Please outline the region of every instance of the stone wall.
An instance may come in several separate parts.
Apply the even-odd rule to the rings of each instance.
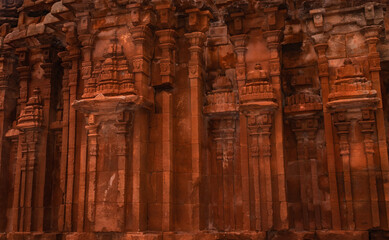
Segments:
[[[100,240],[117,239],[160,240],[233,240],[309,240],[337,239],[346,240],[388,239],[389,225],[388,97],[389,93],[389,17],[387,1],[335,0],[174,0],[24,0],[2,0],[0,7],[0,239]]]

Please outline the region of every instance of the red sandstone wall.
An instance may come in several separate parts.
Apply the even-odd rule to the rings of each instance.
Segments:
[[[309,239],[388,239],[389,209],[387,129],[388,47],[387,38],[388,18],[386,1],[295,1],[283,0],[261,1],[164,1],[86,1],[82,0],[0,2],[0,237],[6,239]]]

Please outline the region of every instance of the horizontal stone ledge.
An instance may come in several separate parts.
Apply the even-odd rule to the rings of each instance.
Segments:
[[[13,232],[0,234],[0,239],[21,240],[28,239],[41,240],[55,240],[59,239],[68,240],[103,240],[107,239],[114,240],[198,240],[241,240],[299,240],[313,239],[322,240],[382,240],[389,236],[389,231],[378,230],[362,231],[352,231],[340,230],[332,231],[328,230],[306,231],[284,230],[277,231],[239,231],[225,232],[209,231],[185,232],[79,232],[57,233],[21,232]]]

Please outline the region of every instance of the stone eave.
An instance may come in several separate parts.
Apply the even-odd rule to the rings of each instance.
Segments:
[[[361,98],[341,99],[328,102],[326,106],[331,109],[342,109],[353,108],[370,107],[374,107],[378,104],[379,100],[379,98],[375,97],[361,97]]]
[[[72,103],[72,106],[77,110],[84,113],[96,115],[105,115],[114,114],[122,112],[126,110],[134,110],[138,108],[144,108],[148,109],[153,105],[141,96],[135,95],[109,96],[104,96],[103,94],[99,94],[94,98],[77,100]]]
[[[54,33],[54,29],[48,28],[44,23],[40,23],[38,24],[33,24],[29,25],[27,29],[20,30],[18,29],[14,29],[13,31],[6,35],[4,39],[4,43],[9,44],[13,46],[20,47],[25,47],[26,45],[26,40],[35,38],[37,42],[38,43],[34,44],[30,42],[28,45],[33,45],[40,46],[41,44],[39,40],[40,38],[41,37],[46,40],[51,37],[50,35]]]
[[[259,110],[272,111],[278,108],[278,104],[276,102],[270,101],[255,101],[251,102],[241,103],[239,109],[241,111],[249,111],[254,110],[252,111]]]

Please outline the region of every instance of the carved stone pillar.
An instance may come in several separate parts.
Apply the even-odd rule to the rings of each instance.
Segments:
[[[213,168],[217,171],[212,173],[216,176],[210,179],[214,182],[213,186],[218,185],[217,189],[211,188],[211,194],[213,201],[211,202],[212,210],[211,214],[212,218],[211,221],[218,230],[232,231],[235,227],[235,217],[234,208],[235,204],[234,199],[234,187],[235,143],[235,134],[236,116],[214,116],[210,121],[213,143],[216,159],[211,159]]]
[[[60,191],[64,196],[66,192],[67,165],[68,151],[69,116],[69,110],[70,106],[69,97],[69,71],[71,68],[71,63],[68,56],[68,51],[59,52],[58,56],[62,59],[62,66],[64,70],[62,85],[63,110],[62,121],[62,139],[60,167]],[[62,198],[61,204],[59,209],[58,218],[58,229],[62,231],[67,228],[65,227],[66,209],[66,198]]]
[[[248,161],[249,155],[247,147],[247,143],[248,135],[246,130],[247,128],[247,120],[245,114],[240,111],[239,116],[240,121],[239,122],[241,131],[239,135],[241,146],[240,151],[242,178],[242,213],[251,213],[250,204],[249,174]],[[236,78],[238,82],[238,87],[239,89],[245,84],[246,78],[246,66],[245,57],[247,49],[246,44],[247,46],[248,37],[246,34],[244,34],[231,36],[231,40],[234,46],[237,61],[236,66]],[[251,219],[250,214],[243,214],[243,218],[242,221],[243,225],[243,229],[247,230],[251,230]],[[241,13],[238,18],[235,18],[235,28],[241,29],[242,25]]]
[[[238,113],[238,102],[237,95],[233,90],[232,82],[225,76],[221,76],[217,76],[212,85],[213,90],[206,95],[206,103],[203,109],[204,114],[208,115],[213,146],[209,152],[212,157],[207,165],[209,170],[210,208],[210,217],[209,221],[217,230],[230,231],[237,229],[236,221],[242,217],[239,211],[242,207],[241,196],[237,196],[239,192],[239,180],[236,179],[236,171],[239,167],[235,158],[236,132],[236,128]]]
[[[270,142],[270,135],[272,131],[274,113],[278,106],[273,88],[269,81],[268,72],[262,69],[261,65],[257,64],[254,70],[248,72],[246,82],[239,90],[240,109],[247,117],[249,158],[248,161],[250,181],[250,191],[254,193],[254,202],[251,202],[251,206],[255,211],[252,217],[251,228],[260,231],[266,231],[274,226],[273,211],[273,207],[272,174],[272,168],[270,162],[272,149]]]
[[[295,134],[297,142],[297,159],[299,168],[300,182],[300,188],[302,207],[303,218],[302,225],[298,227],[307,230],[321,229],[321,216],[320,195],[318,183],[318,169],[315,140],[318,127],[318,117],[314,115],[309,116],[296,116],[292,118],[292,129]]]
[[[117,197],[117,207],[125,210],[126,196],[126,181],[128,173],[127,172],[128,167],[128,163],[127,157],[129,148],[127,139],[129,131],[132,129],[132,113],[126,112],[118,114],[117,119],[115,125],[116,129],[117,141],[117,161],[118,167],[117,165],[118,184],[117,188],[119,193]],[[125,216],[126,212],[122,211],[119,217],[125,221]]]
[[[385,122],[383,106],[382,101],[381,85],[380,72],[381,68],[380,63],[381,60],[379,52],[377,50],[377,44],[379,41],[379,35],[382,27],[375,25],[364,27],[363,31],[369,51],[368,58],[370,75],[372,83],[372,87],[377,91],[377,96],[379,100],[377,107],[376,113],[376,117],[377,129],[381,130],[377,132],[379,149],[379,153],[381,161],[381,168],[383,176],[384,181],[384,193],[386,212],[389,213],[389,162],[388,151],[386,141],[387,137],[386,135],[386,131],[380,131],[385,128]],[[389,214],[387,214],[387,220],[389,223]]]
[[[35,89],[33,95],[26,104],[26,107],[22,110],[17,122],[17,127],[20,131],[19,140],[19,157],[16,169],[15,186],[13,207],[14,221],[13,230],[21,232],[28,232],[33,230],[34,221],[37,221],[36,216],[34,200],[38,198],[36,185],[38,181],[38,171],[37,167],[38,151],[38,146],[41,140],[41,136],[43,119],[43,111],[42,102],[39,89]]]
[[[261,110],[255,110],[247,111],[248,127],[248,134],[249,138],[248,142],[249,154],[249,170],[250,174],[253,178],[253,188],[255,200],[254,206],[255,210],[255,229],[261,231],[265,231],[273,226],[273,210],[271,166],[271,149],[270,140],[271,130],[273,123],[273,112],[265,109]]]
[[[280,220],[278,228],[283,229],[288,228],[288,217],[286,197],[286,187],[285,174],[284,159],[283,119],[283,111],[281,107],[274,112],[274,128],[276,147],[275,155],[277,178],[278,190],[279,214],[279,218]],[[279,50],[280,52],[281,30],[275,30],[273,31],[268,31],[264,32],[264,37],[267,42],[267,47],[270,51],[269,70],[271,80],[271,84],[274,90],[275,98],[280,107],[282,104],[282,94],[280,74],[281,72],[280,57]],[[269,11],[267,18],[269,27],[276,24],[276,12]]]
[[[10,190],[13,177],[9,173],[9,166],[14,166],[14,159],[9,159],[11,155],[11,147],[15,145],[11,142],[15,139],[7,139],[6,133],[13,127],[14,116],[13,118],[12,114],[15,110],[17,102],[18,91],[16,83],[16,66],[15,61],[10,53],[0,48],[0,121],[0,174],[1,172],[0,181],[0,190],[4,193],[2,198],[0,200],[0,215],[5,216],[7,215],[7,202],[13,194]],[[7,220],[6,216],[0,219],[0,228],[3,232],[6,230]]]
[[[350,122],[347,120],[344,112],[340,112],[336,114],[335,125],[337,129],[337,133],[339,137],[339,143],[340,153],[343,169],[342,168],[344,182],[344,186],[346,207],[346,212],[347,226],[349,230],[354,230],[355,228],[354,210],[353,205],[352,184],[351,180],[350,157],[350,145],[348,140],[350,128]]]
[[[174,218],[173,211],[173,153],[173,100],[173,94],[169,91],[164,90],[160,93],[160,103],[162,107],[162,134],[161,138],[162,142],[162,151],[163,171],[162,181],[164,182],[162,192],[162,230],[167,231],[173,230],[173,222]],[[153,82],[152,85],[162,85],[166,87],[173,88],[175,79],[176,49],[176,40],[177,34],[174,28],[176,24],[176,18],[174,15],[175,8],[170,4],[166,4],[161,1],[156,7],[159,19],[158,26],[163,29],[155,32],[158,38],[161,51],[160,68],[161,82]]]
[[[309,128],[311,128],[307,135],[308,139],[308,156],[309,160],[308,164],[309,164],[308,168],[310,171],[312,189],[313,201],[312,199],[314,216],[313,219],[314,224],[309,224],[315,226],[315,229],[322,229],[322,214],[321,199],[322,199],[320,190],[319,189],[319,178],[318,174],[319,172],[317,154],[317,148],[316,139],[317,131],[319,127],[319,120],[316,118],[312,119],[309,119],[307,124]]]
[[[380,227],[380,221],[378,201],[377,184],[377,170],[376,172],[377,167],[375,166],[374,157],[375,152],[374,147],[374,140],[373,142],[375,123],[375,117],[374,110],[370,109],[363,109],[362,112],[362,118],[359,122],[361,127],[361,131],[364,137],[364,147],[366,158],[366,163],[368,171],[370,199],[371,203],[372,227]]]
[[[43,105],[42,111],[44,116],[42,126],[43,124],[41,135],[40,133],[41,144],[39,148],[37,156],[38,162],[37,168],[38,172],[36,186],[36,198],[34,198],[34,204],[37,210],[34,212],[33,229],[35,231],[43,231],[45,215],[44,209],[45,203],[44,195],[45,197],[45,186],[47,170],[47,163],[50,159],[47,153],[49,148],[48,142],[50,131],[50,124],[55,120],[52,116],[53,103],[52,98],[54,85],[56,88],[55,82],[59,79],[55,75],[55,69],[58,57],[56,49],[51,45],[40,45],[40,53],[43,56],[43,60],[40,66],[43,70],[41,81],[44,82],[44,86],[40,86]]]
[[[369,227],[376,223],[377,219],[370,221],[363,219],[365,215],[360,215],[359,209],[364,209],[367,207],[373,207],[374,212],[370,213],[374,216],[378,214],[374,206],[375,201],[366,202],[372,198],[365,196],[375,189],[370,189],[369,182],[369,172],[366,158],[361,158],[358,156],[363,155],[363,148],[357,146],[357,142],[362,140],[359,136],[360,132],[357,121],[360,121],[362,115],[361,110],[367,108],[375,109],[379,100],[377,97],[377,91],[372,88],[372,82],[364,76],[362,65],[355,63],[350,59],[346,59],[343,66],[337,67],[337,78],[331,87],[331,92],[328,96],[329,102],[326,104],[333,113],[333,118],[338,130],[340,149],[340,153],[343,165],[344,185],[344,194],[347,217],[347,227],[350,229]],[[352,162],[350,162],[350,157],[354,157]],[[348,140],[348,135],[350,135],[350,140]]]
[[[19,65],[16,69],[19,73],[19,94],[17,110],[17,114],[20,115],[23,108],[24,109],[28,99],[28,81],[30,78],[30,67],[28,66],[29,58],[28,52],[27,48],[20,48],[16,50],[19,58]],[[14,192],[12,208],[13,208],[12,215],[14,216],[19,216],[19,212],[25,212],[21,205],[25,206],[20,201],[20,193],[25,191],[25,171],[21,170],[22,161],[26,161],[22,157],[23,153],[20,153],[22,149],[22,144],[20,143],[23,137],[19,136],[18,152],[15,176],[15,183]],[[24,231],[24,220],[22,220],[18,217],[13,218],[12,229],[14,231]],[[28,223],[29,227],[30,229],[30,223]],[[31,221],[31,219],[28,220]]]
[[[98,125],[96,121],[94,115],[89,115],[87,119],[87,123],[86,128],[88,132],[88,175],[87,204],[87,229],[94,231],[94,226],[96,219],[96,208],[95,201],[96,203],[97,181],[97,163],[98,143],[97,139],[98,135]]]
[[[196,183],[200,181],[200,160],[203,154],[202,148],[203,142],[203,114],[202,114],[203,98],[203,46],[205,39],[205,33],[198,31],[187,33],[184,35],[188,40],[190,45],[189,49],[190,55],[188,71],[189,70],[190,91],[191,107],[190,105],[191,113],[191,145],[192,151],[191,155],[192,161],[192,184]],[[193,185],[193,195],[191,205],[192,217],[191,221],[193,229],[196,230],[200,229],[200,192],[198,186]],[[197,18],[197,15],[191,15]],[[191,17],[189,17],[189,18],[191,22]]]
[[[131,214],[126,222],[127,228],[133,231],[141,231],[147,229],[147,216],[146,189],[146,166],[145,159],[147,156],[147,144],[149,136],[148,127],[145,123],[149,123],[149,113],[147,109],[142,108],[134,113],[133,153],[132,156],[132,172],[133,176],[132,183],[132,193]],[[143,107],[147,107],[154,101],[153,96],[153,91],[149,85],[150,71],[150,60],[152,53],[152,48],[150,44],[152,34],[150,28],[146,25],[139,25],[130,29],[135,47],[135,55],[133,61],[133,71],[135,83],[135,88],[138,95],[143,97],[145,102]]]
[[[248,130],[248,147],[249,151],[248,155],[249,159],[249,176],[252,176],[253,180],[252,184],[254,192],[254,213],[255,219],[254,223],[255,228],[253,229],[261,230],[261,208],[260,210],[261,202],[260,192],[259,177],[259,134],[260,136],[258,123],[256,121],[256,117],[253,113],[253,115],[247,115],[248,126],[247,124]]]
[[[326,143],[327,159],[327,165],[329,177],[330,192],[331,200],[331,207],[332,227],[337,230],[341,229],[339,202],[338,189],[336,176],[335,153],[333,141],[333,130],[332,119],[331,114],[326,107],[323,107],[323,115],[325,138]],[[322,102],[324,106],[328,103],[329,88],[329,79],[328,64],[328,60],[326,56],[326,51],[328,47],[327,41],[328,37],[323,34],[319,34],[312,36],[317,44],[314,46],[318,57],[318,63],[319,77],[321,85],[321,90]]]
[[[63,123],[65,122],[69,124],[63,124],[62,134],[65,140],[63,141],[61,163],[62,163],[61,172],[63,175],[62,190],[65,194],[64,201],[64,205],[62,210],[63,216],[59,216],[63,218],[64,224],[59,226],[69,231],[72,229],[72,224],[74,187],[75,167],[76,129],[76,113],[75,109],[70,107],[70,104],[76,100],[79,72],[79,62],[80,52],[76,24],[70,21],[69,23],[65,24],[62,30],[65,32],[67,44],[68,44],[66,53],[63,60],[64,67],[63,94],[64,107],[63,119]]]
[[[260,153],[260,160],[259,164],[260,174],[260,186],[261,195],[265,195],[265,203],[261,203],[262,223],[262,229],[270,229],[274,226],[273,213],[274,203],[272,189],[272,177],[271,158],[272,154],[271,147],[271,138],[270,140],[273,124],[273,111],[265,111],[258,114],[259,115],[260,143],[259,147]]]

